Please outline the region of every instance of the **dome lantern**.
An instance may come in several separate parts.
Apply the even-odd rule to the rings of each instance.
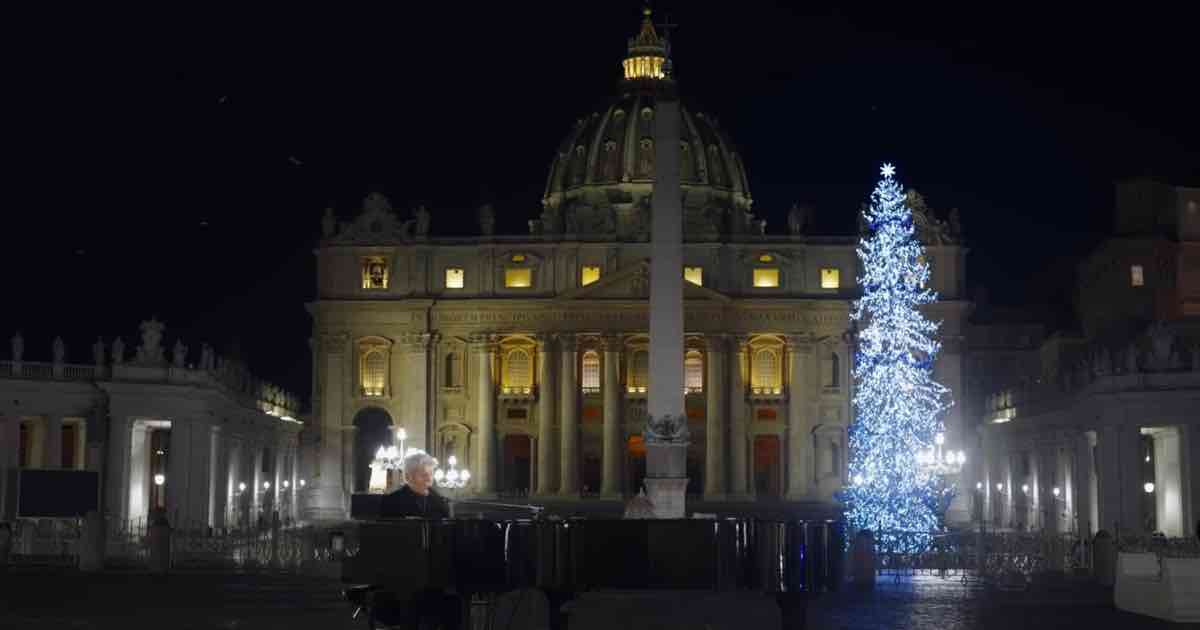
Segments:
[[[627,55],[623,62],[624,79],[628,81],[654,81],[669,80],[667,71],[668,41],[658,35],[651,18],[651,11],[648,7],[643,10],[644,17],[639,33],[628,40]]]

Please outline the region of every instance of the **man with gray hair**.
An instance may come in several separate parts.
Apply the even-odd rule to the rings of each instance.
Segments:
[[[405,485],[396,491],[385,496],[381,501],[380,516],[385,519],[390,518],[418,517],[423,518],[450,518],[449,502],[433,489],[433,471],[437,464],[435,459],[423,451],[414,450],[404,458]]]

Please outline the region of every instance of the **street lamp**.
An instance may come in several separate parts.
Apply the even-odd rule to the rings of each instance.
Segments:
[[[1143,487],[1145,493],[1150,494],[1154,493],[1155,489],[1155,484],[1152,482],[1146,482]]]
[[[154,482],[156,486],[163,486],[165,482],[165,474],[159,473],[154,475]]]
[[[966,461],[965,451],[944,450],[945,436],[940,432],[935,435],[935,445],[917,454],[917,461],[921,470],[927,474],[940,476],[955,475],[959,473]]]

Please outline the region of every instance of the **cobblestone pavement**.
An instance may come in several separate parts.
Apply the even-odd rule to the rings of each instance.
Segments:
[[[162,577],[124,574],[34,573],[0,574],[0,630],[348,630],[365,626],[349,619],[350,610],[340,597],[340,585],[336,580],[281,575],[269,576],[185,574]],[[1038,584],[1024,592],[1003,592],[961,585],[957,580],[920,577],[896,581],[881,577],[874,592],[847,591],[823,596],[810,604],[808,628],[823,630],[955,630],[986,629],[1041,630],[1078,628],[1092,630],[1116,629],[1127,630],[1198,627],[1164,622],[1117,611],[1112,606],[1111,591],[1083,582],[1058,581]]]

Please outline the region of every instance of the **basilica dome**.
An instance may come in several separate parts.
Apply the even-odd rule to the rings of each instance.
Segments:
[[[540,221],[533,222],[535,231],[639,240],[648,229],[649,201],[654,179],[654,120],[657,100],[667,94],[674,97],[675,89],[667,53],[670,45],[659,37],[647,11],[640,32],[630,40],[618,97],[604,109],[579,119],[560,145],[552,161],[543,199],[544,212]],[[715,118],[680,102],[680,176],[684,199],[685,236],[691,239],[715,238],[723,234],[755,231],[758,223],[749,213],[752,202],[742,159]]]

